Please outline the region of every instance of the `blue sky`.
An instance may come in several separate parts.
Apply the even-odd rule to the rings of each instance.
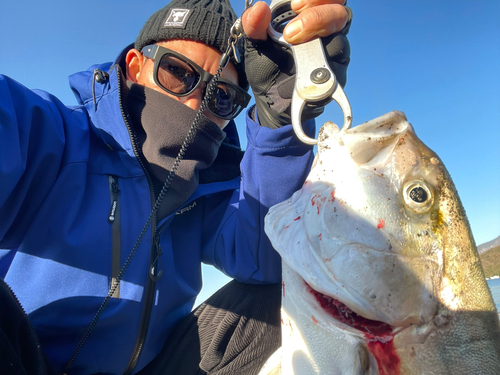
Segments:
[[[348,0],[355,16],[349,36],[352,52],[346,91],[353,109],[354,126],[394,110],[404,111],[421,139],[441,157],[450,172],[466,210],[477,245],[500,236],[500,0],[467,1],[463,0],[388,0],[374,1]],[[76,104],[67,82],[67,77],[74,72],[85,70],[92,64],[114,60],[123,47],[134,41],[147,18],[168,2],[152,0],[90,0],[86,1],[60,0],[28,1],[1,1],[0,6],[0,73],[8,75],[30,88],[45,89],[69,104]],[[342,124],[342,115],[333,102],[319,119],[319,125],[328,120]],[[210,269],[204,268],[209,287],[214,287],[227,279],[220,277]],[[240,15],[244,6],[244,0],[231,0],[236,12]],[[241,114],[236,123],[242,130],[244,118]]]

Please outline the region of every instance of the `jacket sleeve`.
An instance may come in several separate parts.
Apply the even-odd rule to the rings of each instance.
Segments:
[[[26,88],[10,78],[0,75],[0,248],[9,248],[16,247],[21,240],[34,215],[48,193],[58,173],[64,150],[64,140],[63,121],[56,102],[60,103],[54,98],[45,93],[36,93]]]
[[[276,129],[262,127],[247,115],[247,149],[241,164],[241,182],[240,189],[234,192],[222,224],[206,254],[208,261],[228,275],[241,282],[254,283],[279,283],[281,279],[281,261],[278,253],[273,249],[264,229],[264,219],[270,207],[291,197],[295,191],[301,188],[309,172],[313,158],[313,146],[307,145],[297,139],[291,125]],[[313,119],[304,125],[306,133],[310,136],[314,136],[315,127]]]

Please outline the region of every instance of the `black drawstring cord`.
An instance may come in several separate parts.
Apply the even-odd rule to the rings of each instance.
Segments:
[[[95,94],[95,81],[99,82],[97,83],[102,83],[106,82],[109,78],[109,74],[99,69],[94,69],[92,79],[92,95],[94,106],[94,111],[97,111],[97,104]]]

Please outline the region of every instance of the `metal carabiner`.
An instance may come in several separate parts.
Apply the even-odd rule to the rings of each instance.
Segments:
[[[296,75],[291,107],[292,126],[297,136],[302,142],[313,145],[317,143],[316,139],[308,137],[303,131],[301,121],[301,115],[307,103],[317,103],[330,98],[337,102],[343,113],[344,117],[343,132],[350,128],[352,123],[352,112],[350,104],[346,95],[330,67],[326,58],[321,40],[317,38],[301,44],[293,45],[285,41],[282,32],[288,22],[296,16],[290,5],[290,0],[272,0],[270,6],[272,17],[267,31],[272,40],[285,46],[292,51],[296,68]]]
[[[237,47],[236,49],[236,44],[243,34],[244,32],[242,24],[242,20],[241,16],[236,19],[230,30],[230,35],[227,42],[228,46],[225,53],[221,59],[221,64],[224,68],[229,61],[230,54],[232,53],[236,62],[240,63],[241,61],[239,53]],[[245,5],[244,12],[254,4],[254,0],[245,0]]]

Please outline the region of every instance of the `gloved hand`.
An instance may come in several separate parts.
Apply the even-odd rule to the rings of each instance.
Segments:
[[[268,37],[262,41],[262,32],[259,39],[252,38],[246,32],[245,43],[245,67],[247,78],[254,94],[258,119],[261,125],[270,128],[277,128],[291,123],[290,110],[295,78],[295,68],[292,53],[285,47],[275,43]],[[322,37],[322,41],[325,48],[325,53],[330,66],[340,84],[345,86],[347,67],[350,61],[350,48],[347,36],[350,27],[352,16],[351,10],[345,6],[348,17],[347,22],[341,31]],[[307,105],[304,109],[302,116],[302,121],[319,116],[331,99],[315,105]],[[307,32],[308,23],[304,20],[302,33],[309,34],[308,40],[316,36],[314,30]],[[316,20],[315,28],[319,30],[327,29],[321,26],[322,19]],[[245,30],[249,29],[251,35],[258,35],[249,27],[245,28],[245,19],[243,25]],[[323,22],[331,22],[331,19],[325,18]],[[298,13],[302,10],[293,10]],[[331,0],[337,4],[337,0]],[[286,28],[284,34],[286,40]],[[293,39],[287,41],[293,43]]]

